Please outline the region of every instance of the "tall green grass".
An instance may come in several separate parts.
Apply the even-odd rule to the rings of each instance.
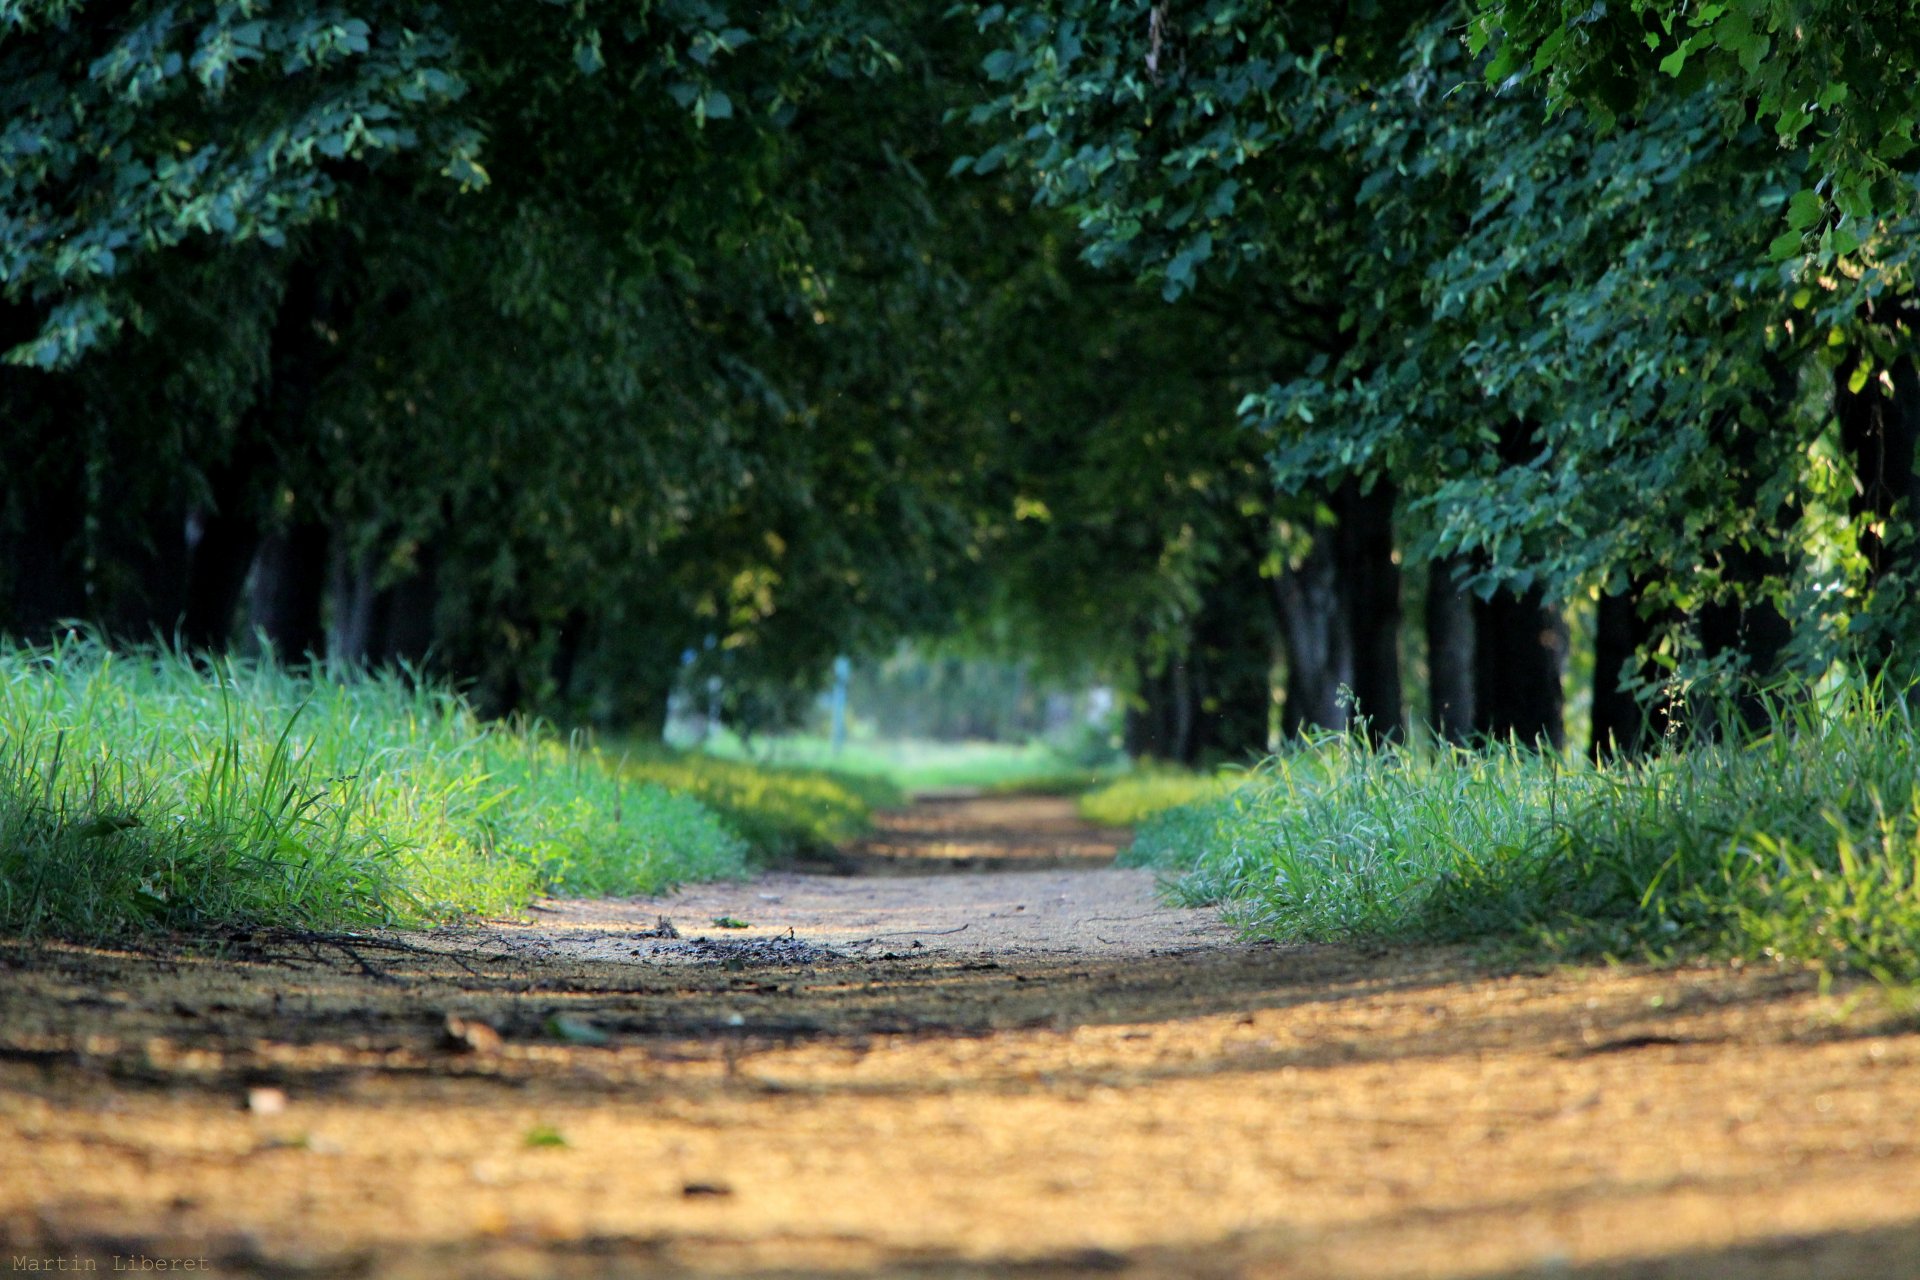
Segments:
[[[1517,937],[1558,955],[1628,954],[1663,958],[1702,953],[1776,959],[1906,983],[1920,979],[1920,746],[1909,701],[1854,688],[1822,701],[1806,698],[1782,705],[1774,731],[1736,744],[1703,742],[1634,762],[1568,762],[1511,745],[1466,751],[1433,745],[1377,748],[1356,737],[1334,736],[1279,756],[1233,792],[1147,818],[1126,861],[1167,869],[1181,899],[1225,903],[1251,933],[1290,940]]]
[[[329,671],[298,675],[265,663],[223,662],[210,667],[156,649],[117,654],[89,641],[47,650],[0,649],[0,928],[91,935],[236,922],[319,928],[430,921],[517,909],[536,893],[643,893],[680,881],[742,875],[750,844],[694,797],[628,774],[591,748],[532,728],[483,724],[456,695],[391,676]]]

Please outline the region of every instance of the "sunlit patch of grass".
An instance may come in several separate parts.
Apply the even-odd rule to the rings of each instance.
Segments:
[[[747,839],[753,857],[768,860],[827,849],[860,836],[870,828],[872,810],[904,802],[904,795],[884,779],[856,777],[819,769],[779,767],[657,747],[626,747],[619,750],[619,771],[626,778],[648,782],[698,799]]]
[[[1632,762],[1570,762],[1508,744],[1467,751],[1430,744],[1377,748],[1356,737],[1333,736],[1281,755],[1237,789],[1147,818],[1126,861],[1167,869],[1179,898],[1223,903],[1252,934],[1287,939],[1518,937],[1551,955],[1673,957],[1702,954],[1775,959],[1907,984],[1920,978],[1920,748],[1907,700],[1855,689],[1821,702],[1809,695],[1780,703],[1773,732],[1739,742],[1702,742]]]
[[[1135,826],[1154,814],[1222,796],[1244,784],[1250,775],[1242,769],[1205,773],[1166,767],[1139,770],[1079,796],[1079,811],[1087,820],[1111,826]]]
[[[677,882],[743,874],[747,845],[695,799],[620,773],[595,751],[533,728],[482,724],[458,696],[394,676],[323,670],[310,675],[254,662],[203,664],[156,649],[116,654],[86,640],[48,650],[0,649],[0,928],[88,935],[240,923],[322,928],[431,921],[514,910],[539,891],[640,894]]]

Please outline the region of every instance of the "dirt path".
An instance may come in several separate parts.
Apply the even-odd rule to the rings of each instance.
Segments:
[[[1080,826],[1058,802],[947,802],[899,815],[830,877],[789,874],[642,903],[560,904],[526,924],[390,938],[235,937],[219,953],[0,946],[0,1267],[204,1259],[215,1275],[488,1276],[659,1274],[1412,1277],[1909,1277],[1920,1274],[1920,1037],[1869,998],[1850,1011],[1799,976],[1772,972],[1590,970],[1494,977],[1451,954],[1236,945],[1203,915],[1163,910],[1138,875],[1099,869],[1115,837]],[[975,870],[911,876],[930,862]]]
[[[792,960],[964,955],[999,960],[1139,957],[1235,945],[1235,935],[1209,910],[1173,910],[1161,903],[1154,872],[1111,865],[1128,833],[1086,825],[1065,797],[985,797],[935,799],[883,817],[875,836],[823,864],[830,874],[776,871],[744,884],[699,885],[661,899],[546,903],[526,925],[488,934],[518,952],[578,960],[702,962],[729,948],[748,958]]]

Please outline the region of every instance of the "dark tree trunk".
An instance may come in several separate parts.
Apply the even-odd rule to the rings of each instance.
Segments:
[[[77,391],[69,377],[0,364],[0,428],[7,434],[7,455],[0,469],[0,632],[31,643],[46,643],[61,620],[83,617],[89,609],[86,588],[86,458],[77,443],[87,437],[80,426]],[[29,308],[0,302],[0,350],[31,339],[38,327],[39,315]]]
[[[179,638],[184,646],[196,652],[223,652],[231,640],[247,575],[258,548],[260,533],[254,507],[264,462],[250,442],[242,442],[240,455],[209,477],[213,505],[189,516],[186,540],[190,562]]]
[[[252,571],[249,606],[251,622],[281,661],[294,662],[324,655],[327,641],[322,623],[329,562],[329,531],[325,525],[312,521],[300,521],[266,536],[261,542]]]
[[[0,514],[0,580],[8,589],[0,615],[0,630],[30,643],[45,643],[64,620],[84,617],[87,611],[84,558],[85,505],[83,480],[77,455],[72,466],[53,466],[44,458],[25,481],[15,480],[7,487],[7,510]]]
[[[1470,594],[1458,586],[1456,571],[1462,562],[1458,557],[1435,560],[1429,567],[1424,621],[1428,657],[1429,699],[1433,729],[1444,741],[1465,743],[1473,734],[1475,722],[1475,641],[1473,601]]]
[[[333,532],[328,592],[332,602],[332,618],[327,640],[328,654],[336,660],[362,665],[370,663],[374,636],[375,576],[371,554],[355,555],[350,549],[350,538],[343,527],[336,526]]]
[[[110,496],[107,501],[126,523],[117,528],[102,530],[103,538],[94,577],[96,617],[109,635],[132,641],[170,640],[179,633],[184,617],[189,568],[186,515],[182,507],[168,504],[155,511],[143,511],[135,499],[119,505]]]
[[[1888,372],[1894,389],[1890,395],[1877,377],[1870,377],[1858,393],[1847,390],[1847,384],[1858,364],[1858,355],[1845,360],[1836,372],[1836,410],[1844,445],[1854,457],[1859,488],[1852,505],[1854,515],[1869,515],[1885,520],[1904,502],[1911,518],[1920,504],[1920,480],[1914,472],[1916,444],[1920,442],[1920,375],[1911,356],[1902,356]],[[1860,544],[1875,580],[1906,569],[1913,556],[1913,547],[1893,545],[1870,529]]]
[[[1224,580],[1196,620],[1194,640],[1188,660],[1196,713],[1188,749],[1190,758],[1243,760],[1266,752],[1272,703],[1273,627],[1260,613],[1259,592],[1265,592],[1249,565],[1246,572]]]
[[[1556,611],[1547,607],[1543,589],[1536,588],[1523,593],[1501,590],[1488,600],[1475,602],[1477,732],[1503,740],[1511,735],[1527,746],[1545,741],[1557,749],[1564,745],[1562,673],[1566,646],[1566,626]]]
[[[1191,763],[1193,756],[1193,712],[1190,681],[1184,656],[1168,660],[1161,670],[1143,674],[1137,694],[1140,704],[1128,710],[1125,729],[1127,750],[1135,756],[1179,763]]]
[[[1557,750],[1564,745],[1564,697],[1561,683],[1567,644],[1566,624],[1557,610],[1548,608],[1543,588],[1519,592],[1502,588],[1489,599],[1475,601],[1476,664],[1476,732],[1503,740],[1511,736],[1530,746],[1545,742]],[[1537,424],[1525,419],[1507,420],[1495,445],[1500,464],[1507,467],[1525,466],[1540,453]]]
[[[1892,386],[1889,392],[1876,373],[1856,393],[1847,389],[1860,358],[1856,352],[1836,370],[1835,406],[1843,445],[1853,457],[1859,489],[1851,505],[1855,517],[1871,517],[1884,528],[1897,512],[1910,523],[1920,519],[1920,477],[1915,474],[1916,447],[1920,444],[1920,372],[1912,355],[1902,355],[1885,371]],[[1861,536],[1860,545],[1869,567],[1869,585],[1877,588],[1889,579],[1904,580],[1911,589],[1920,542],[1910,529],[1889,539],[1871,528]],[[1912,660],[1898,639],[1888,639],[1873,652],[1860,655],[1871,676],[1887,669],[1904,657],[1902,677]]]
[[[1194,696],[1191,663],[1183,657],[1170,663],[1169,674],[1171,683],[1172,715],[1169,758],[1185,765],[1194,764],[1197,755],[1194,731],[1196,716],[1196,700]]]
[[[1673,615],[1643,613],[1646,581],[1635,578],[1623,592],[1602,594],[1596,613],[1594,682],[1592,705],[1590,751],[1595,759],[1640,754],[1652,749],[1671,727],[1670,709],[1664,696],[1645,702],[1623,685],[1635,671],[1644,682],[1658,674],[1651,666],[1633,667],[1636,655],[1651,646],[1662,628],[1679,622]]]
[[[1154,758],[1162,736],[1156,721],[1156,708],[1150,696],[1147,681],[1143,677],[1141,687],[1135,691],[1136,702],[1126,706],[1123,719],[1122,740],[1125,751],[1135,760]]]
[[[375,654],[378,661],[422,667],[429,659],[436,637],[436,617],[438,602],[438,558],[429,546],[420,552],[417,570],[380,592],[376,608],[380,623],[380,644]]]
[[[1698,615],[1698,633],[1704,656],[1710,660],[1736,654],[1743,675],[1737,687],[1731,691],[1731,713],[1747,731],[1763,731],[1769,719],[1764,690],[1780,672],[1782,656],[1792,638],[1792,626],[1773,602],[1762,594],[1766,581],[1784,577],[1792,568],[1786,555],[1733,546],[1721,552],[1726,579],[1746,592],[1745,599],[1708,602]]]
[[[1748,732],[1766,728],[1769,717],[1764,691],[1776,685],[1792,635],[1792,626],[1773,601],[1774,590],[1791,575],[1794,565],[1783,536],[1800,518],[1799,507],[1790,501],[1764,513],[1770,468],[1781,462],[1768,454],[1768,438],[1730,413],[1719,425],[1726,467],[1733,484],[1735,509],[1758,511],[1770,516],[1760,540],[1731,542],[1715,552],[1724,596],[1701,607],[1696,627],[1704,655],[1709,661],[1727,661],[1739,674],[1738,684],[1727,692],[1732,704],[1724,709]],[[1797,369],[1783,360],[1771,360],[1772,391],[1758,406],[1763,421],[1777,420],[1788,412],[1797,386]],[[1722,707],[1705,708],[1710,722],[1719,718]],[[1906,444],[1909,467],[1912,459],[1911,433]]]
[[[315,262],[301,257],[292,264],[271,331],[267,378],[254,404],[243,416],[231,455],[208,473],[211,507],[194,514],[189,534],[191,562],[181,640],[194,650],[224,649],[232,635],[247,577],[263,538],[261,511],[277,478],[277,465],[303,438],[320,378],[326,340],[322,333],[328,310]]]
[[[331,591],[334,601],[334,624],[329,640],[331,653],[342,660],[368,666],[402,663],[417,667],[427,661],[437,636],[438,560],[430,546],[419,553],[414,572],[385,586],[380,585],[382,558],[371,551],[356,558],[338,550],[332,558]]]
[[[1364,492],[1360,481],[1348,480],[1334,495],[1336,582],[1347,621],[1346,629],[1352,649],[1349,683],[1359,716],[1375,739],[1396,738],[1402,733],[1404,715],[1399,656],[1401,612],[1399,569],[1393,558],[1395,493],[1391,485],[1382,480]]]
[[[1311,549],[1300,565],[1287,567],[1270,580],[1275,616],[1285,660],[1285,693],[1282,705],[1282,734],[1288,738],[1296,737],[1310,729],[1344,729],[1347,717],[1339,701],[1339,688],[1352,682],[1352,650],[1347,613],[1341,606],[1332,538],[1323,533],[1316,535]]]
[[[574,699],[574,683],[590,627],[589,618],[583,609],[573,609],[567,614],[560,627],[554,648],[550,674],[555,697],[564,703]]]

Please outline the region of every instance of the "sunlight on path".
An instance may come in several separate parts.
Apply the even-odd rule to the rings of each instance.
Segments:
[[[710,962],[721,947],[754,957],[781,941],[865,958],[901,953],[985,956],[1138,956],[1233,945],[1236,937],[1213,910],[1168,907],[1157,890],[1156,872],[1110,865],[1126,833],[1090,826],[1078,818],[1070,801],[1055,797],[952,797],[881,815],[873,836],[847,853],[846,864],[862,874],[767,873],[747,883],[696,885],[670,895],[636,900],[563,900],[542,904],[527,924],[501,927],[507,945],[571,959]]]

